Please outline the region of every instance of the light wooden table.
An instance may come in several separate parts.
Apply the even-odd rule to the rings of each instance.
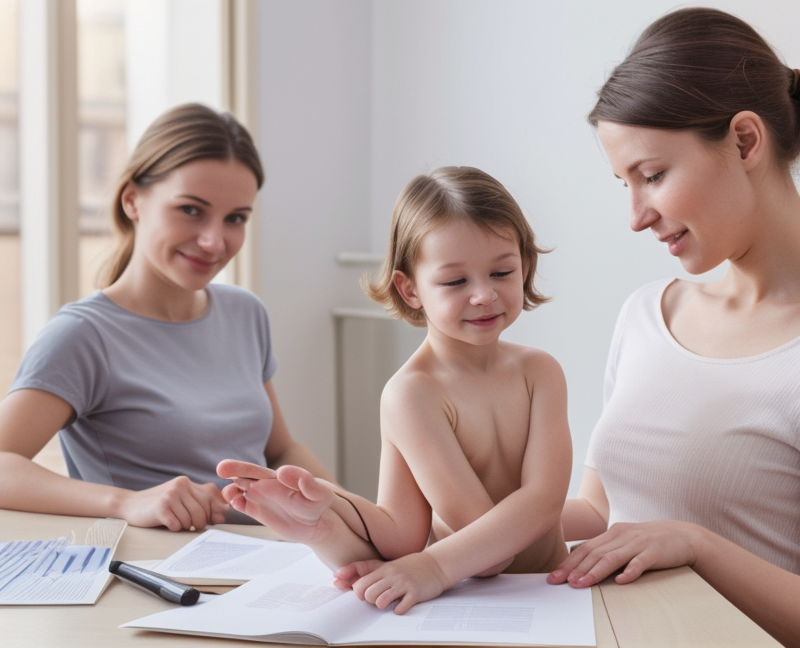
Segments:
[[[726,648],[780,646],[688,568],[646,574],[636,582],[622,587],[610,581],[592,589],[598,648],[674,647],[687,648],[714,646]],[[123,623],[172,606],[166,602],[114,579],[94,606],[0,606],[0,645],[4,648],[89,648],[102,646],[152,648],[180,646],[244,646],[243,641],[166,634],[118,628]],[[33,514],[0,510],[0,540],[49,539],[74,532],[80,542],[95,519]],[[193,538],[192,532],[172,533],[166,530],[127,527],[114,558],[125,560],[165,559]],[[260,537],[271,537],[269,530],[260,526],[219,525],[220,529]]]

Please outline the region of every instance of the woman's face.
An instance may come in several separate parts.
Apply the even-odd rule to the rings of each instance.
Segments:
[[[123,207],[128,217],[136,223],[136,234],[131,269],[162,283],[192,291],[203,289],[240,249],[244,241],[245,229],[258,188],[254,174],[246,165],[234,159],[224,161],[207,159],[191,162],[179,167],[161,181],[147,188],[138,188],[130,184],[122,194]]]
[[[615,175],[623,180],[630,192],[631,228],[638,232],[649,228],[660,242],[664,242],[670,253],[679,259],[685,270],[694,274],[706,272],[728,259],[734,260],[745,254],[752,242],[752,228],[757,219],[747,218],[754,213],[754,198],[744,170],[740,163],[741,157],[733,132],[719,144],[710,145],[692,131],[645,128],[603,121],[598,124],[597,132]]]

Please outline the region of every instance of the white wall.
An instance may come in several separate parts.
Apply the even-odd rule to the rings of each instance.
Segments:
[[[589,436],[602,407],[602,379],[607,349],[618,309],[633,288],[653,279],[683,274],[678,263],[647,232],[635,236],[628,228],[627,192],[612,174],[585,116],[608,72],[625,54],[640,29],[677,4],[666,0],[569,0],[560,3],[529,0],[405,0],[401,2],[272,0],[262,3],[262,46],[263,151],[270,175],[265,196],[265,286],[282,363],[276,380],[293,432],[327,458],[334,421],[330,307],[359,298],[354,278],[335,266],[334,253],[339,250],[384,251],[392,205],[402,186],[414,175],[443,164],[476,165],[493,174],[507,186],[523,206],[541,243],[555,248],[541,263],[541,285],[554,301],[522,316],[507,334],[507,339],[547,349],[561,361],[567,376],[575,454],[572,494],[576,490]],[[800,22],[800,4],[774,0],[719,0],[706,3],[735,13],[757,27],[793,65],[800,67],[800,44],[793,33]]]
[[[223,86],[221,56],[223,31],[220,27],[222,16],[220,3],[216,0],[125,0],[125,20],[127,24],[125,39],[127,64],[126,69],[128,112],[127,116],[129,149],[132,150],[143,132],[151,122],[167,108],[185,102],[196,101],[218,109],[222,108]]]
[[[261,196],[263,297],[269,311],[279,365],[274,384],[293,435],[309,445],[330,469],[334,469],[335,445],[334,329],[331,312],[335,307],[362,305],[357,272],[336,265],[335,255],[342,250],[363,250],[369,248],[369,138],[370,54],[371,32],[369,7],[366,1],[260,0],[260,102],[262,118],[260,147],[268,180]]]

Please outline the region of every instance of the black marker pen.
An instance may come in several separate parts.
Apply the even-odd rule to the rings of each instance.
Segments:
[[[110,561],[109,571],[119,578],[137,586],[165,600],[185,606],[194,605],[198,601],[200,593],[197,589],[177,582],[154,572],[118,560]]]

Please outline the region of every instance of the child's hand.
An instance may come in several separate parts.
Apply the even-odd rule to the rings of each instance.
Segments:
[[[271,528],[287,540],[313,545],[327,529],[322,525],[324,515],[329,509],[334,496],[332,490],[306,470],[296,466],[283,466],[275,470],[240,461],[224,460],[217,467],[218,476],[232,479],[233,483],[225,487],[222,492],[223,497],[237,510],[251,516]]]
[[[334,584],[341,589],[351,588],[360,599],[373,604],[380,609],[386,609],[393,601],[398,601],[394,613],[403,615],[417,603],[429,600],[441,594],[449,586],[443,573],[433,557],[424,552],[414,553],[389,562],[373,560],[352,563],[337,570],[334,575]]]
[[[341,590],[346,590],[353,589],[353,585],[362,577],[374,571],[386,563],[383,561],[375,559],[371,560],[367,560],[350,563],[341,567],[334,572],[334,585]]]
[[[275,470],[256,465],[251,463],[233,460],[222,460],[217,467],[217,474],[221,477],[232,480],[233,484],[226,486],[222,491],[224,498],[237,510],[243,512],[246,506],[245,494],[249,485],[255,480],[270,479],[276,479]]]

